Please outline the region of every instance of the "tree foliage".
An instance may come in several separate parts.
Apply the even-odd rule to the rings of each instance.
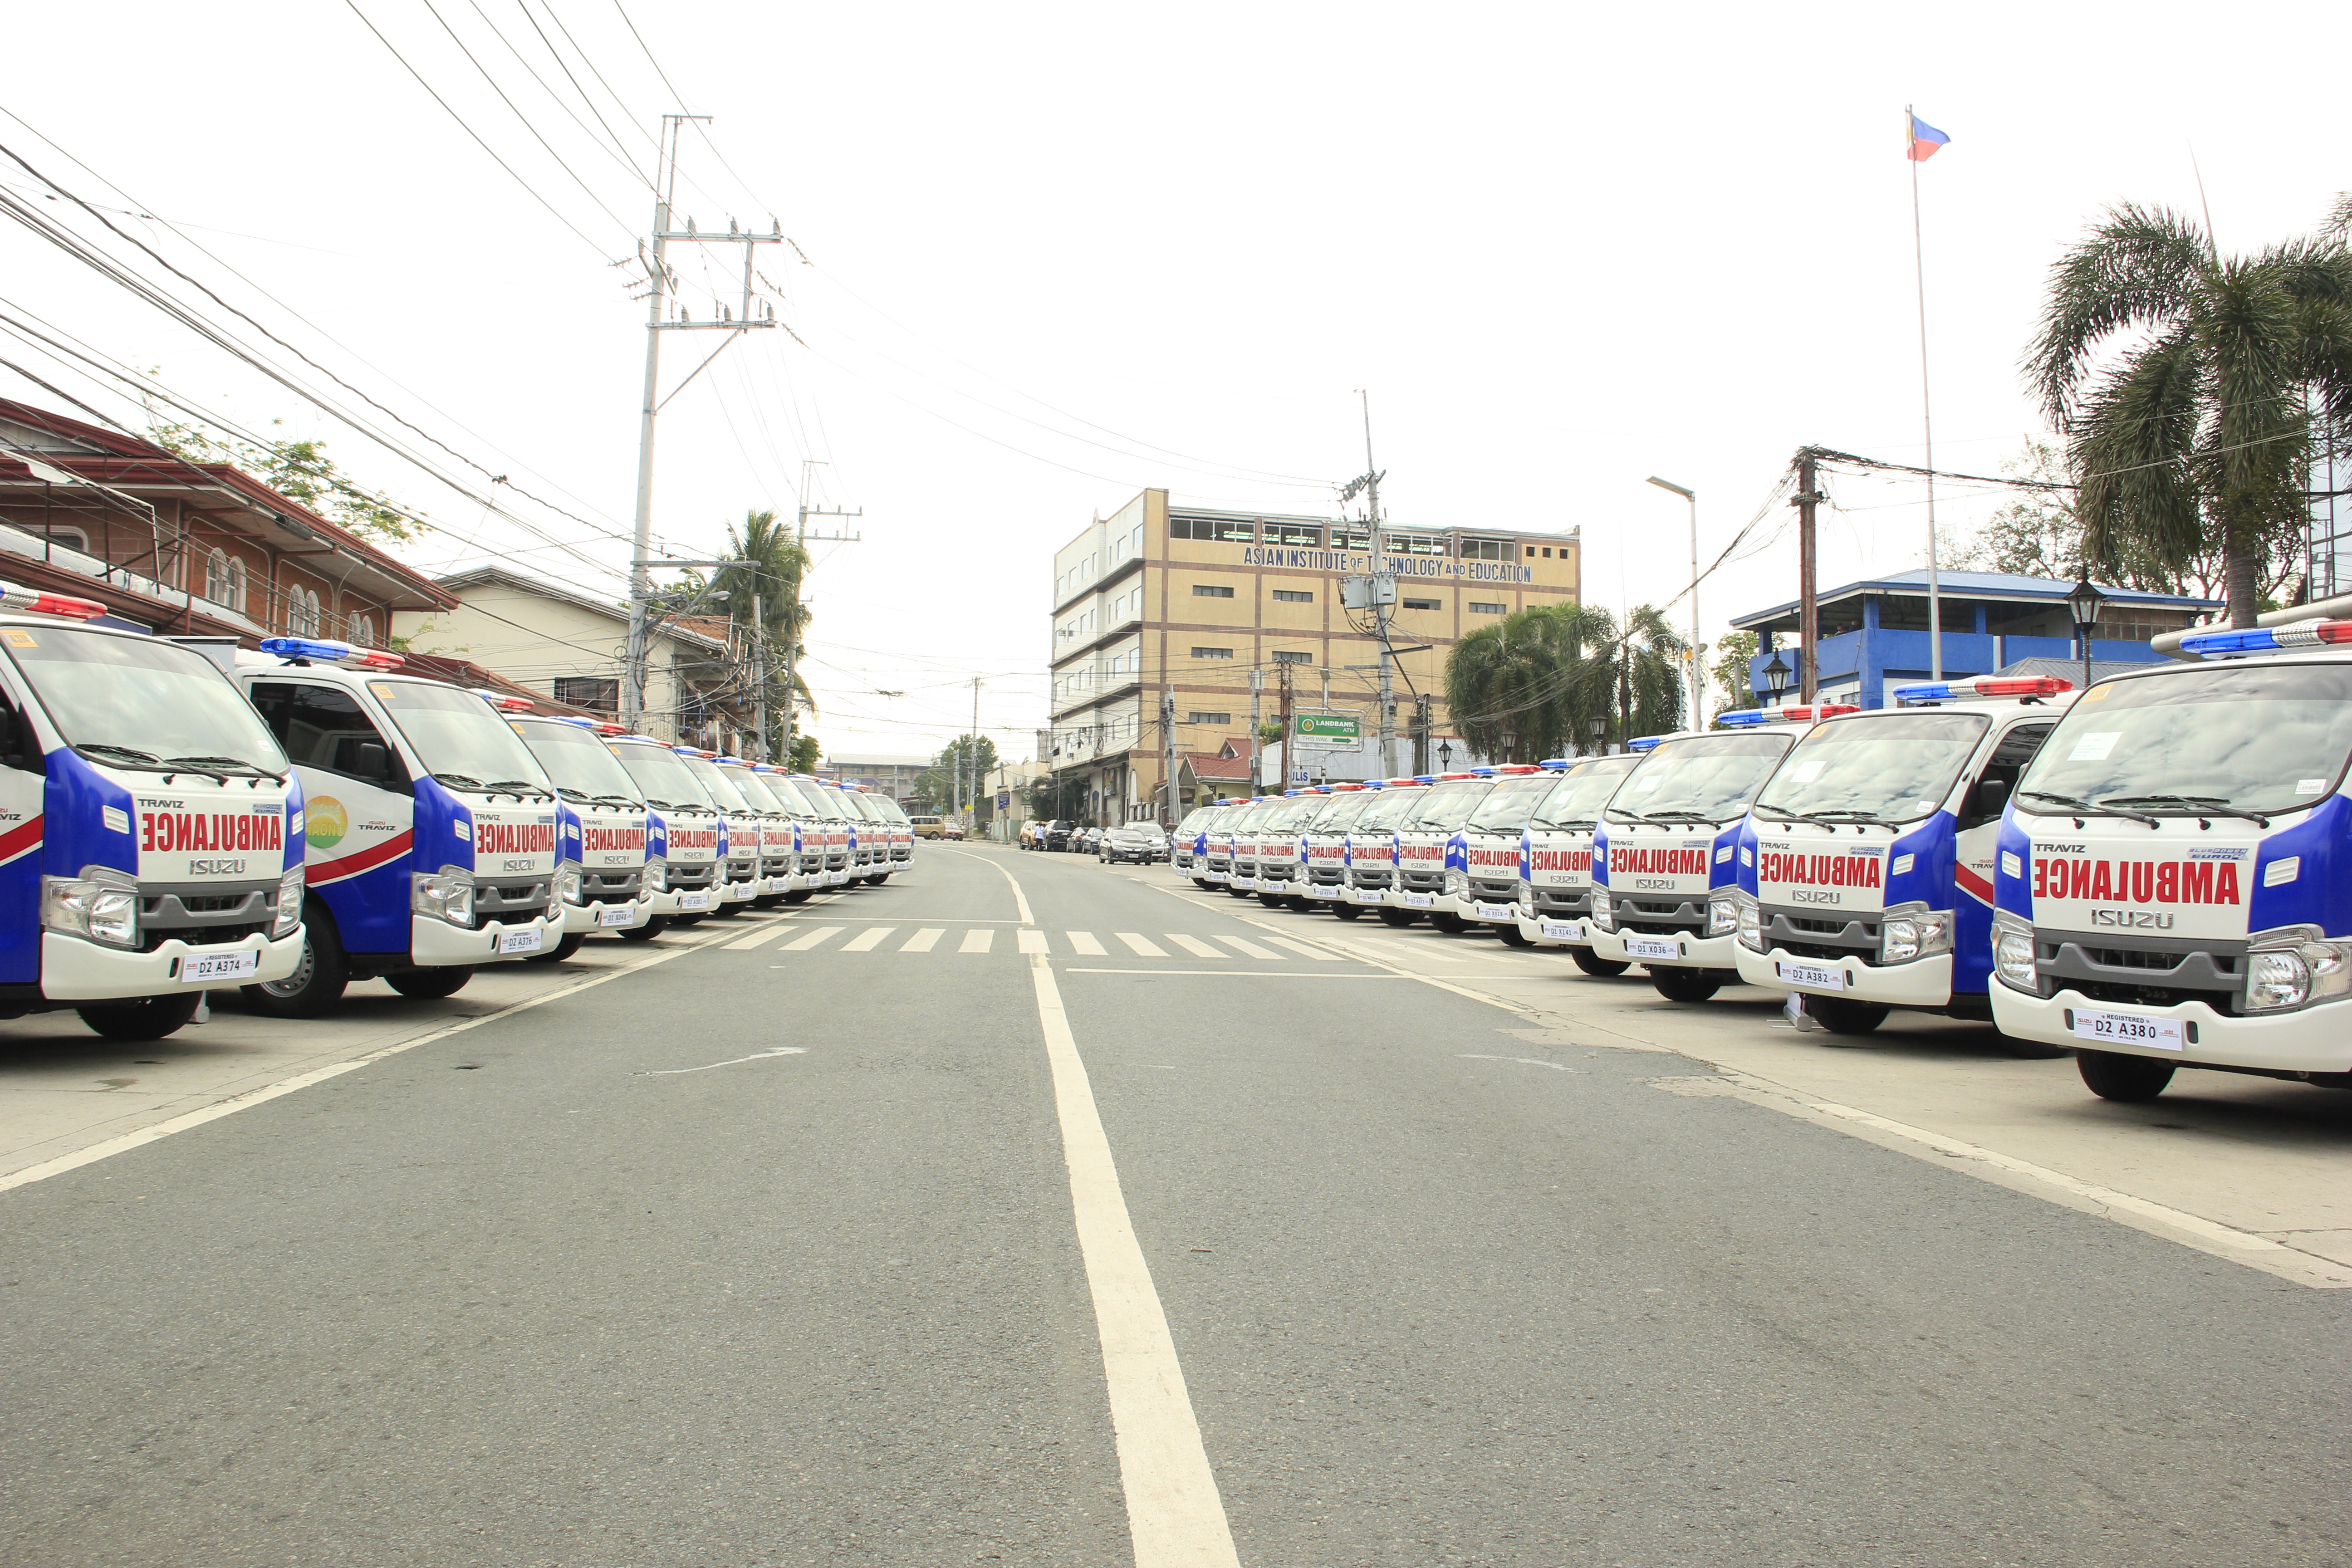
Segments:
[[[784,678],[788,648],[800,658],[811,614],[800,593],[808,561],[805,551],[780,523],[773,509],[749,509],[740,526],[729,524],[726,561],[709,574],[691,567],[655,591],[649,605],[653,614],[673,621],[693,616],[722,617],[729,623],[726,650],[716,654],[677,654],[681,673],[709,702],[728,704],[740,710],[754,708],[763,694],[768,707],[770,759],[790,754],[800,715],[816,710],[805,676],[796,663],[788,691]]]
[[[820,742],[814,735],[803,733],[794,737],[791,743],[787,765],[792,772],[806,774],[814,773],[819,763],[821,753]]]
[[[1758,633],[1733,629],[1724,634],[1716,646],[1717,658],[1708,671],[1717,691],[1717,709],[1745,709],[1759,705],[1759,700],[1753,683],[1749,661],[1759,650]]]
[[[2114,208],[2053,266],[2038,332],[2024,360],[2026,377],[2066,441],[2083,555],[2094,575],[2113,579],[2137,551],[2172,574],[2187,574],[2201,555],[2219,555],[2232,625],[2251,626],[2261,605],[2266,562],[2294,553],[2307,520],[2307,478],[2317,435],[2352,433],[2352,203],[2340,202],[2316,238],[2288,241],[2248,255],[2221,258],[2210,237],[2181,213],[2129,203]]]
[[[955,738],[936,755],[930,766],[917,777],[916,789],[919,798],[940,810],[952,809],[960,797],[969,802],[975,792],[983,797],[988,795],[988,780],[999,763],[993,739],[983,734],[976,739],[966,735]],[[975,753],[979,763],[975,773],[971,765]]]
[[[326,441],[311,438],[274,440],[262,445],[217,441],[196,426],[163,419],[149,410],[149,439],[189,462],[230,465],[317,514],[361,536],[381,543],[404,542],[421,536],[425,526],[383,492],[369,491],[348,479],[326,454]]]
[[[1683,721],[1686,646],[1653,605],[1638,606],[1622,632],[1606,608],[1568,602],[1523,610],[1462,637],[1448,656],[1444,679],[1451,723],[1478,752],[1506,761],[1533,761],[1590,747],[1594,720],[1601,721],[1603,739],[1673,730]]]

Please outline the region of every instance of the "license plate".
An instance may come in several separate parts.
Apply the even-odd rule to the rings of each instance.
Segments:
[[[1624,940],[1628,958],[1635,960],[1664,959],[1675,959],[1681,956],[1679,943],[1673,940],[1635,936],[1629,936]]]
[[[606,907],[600,910],[598,915],[598,924],[603,927],[626,927],[632,924],[635,912],[633,909],[625,907]]]
[[[1340,890],[1328,886],[1318,885],[1311,885],[1307,889],[1307,897],[1324,900],[1333,900],[1342,897]]]
[[[1228,879],[1226,873],[1214,870],[1207,870],[1202,873],[1203,879],[1212,882],[1224,882]]]
[[[711,898],[708,891],[682,893],[679,897],[679,907],[681,910],[699,911],[710,909]]]
[[[182,982],[204,982],[240,978],[257,973],[259,955],[257,951],[248,949],[227,952],[193,955],[183,959],[179,977]]]
[[[538,929],[502,931],[498,935],[497,951],[501,954],[537,952],[543,947],[543,932]]]
[[[1385,889],[1355,889],[1349,890],[1349,896],[1351,901],[1366,905],[1380,905],[1386,901],[1387,894]]]
[[[1546,921],[1539,922],[1539,934],[1548,939],[1569,941],[1580,941],[1583,939],[1582,922],[1579,921]]]
[[[1254,889],[1257,883],[1253,877],[1235,876],[1229,879],[1229,887],[1243,889]]]
[[[2122,1044],[2170,1051],[2185,1050],[2183,1027],[2180,1020],[2074,1008],[2073,1032],[2076,1037],[2100,1044]]]
[[[1475,906],[1475,911],[1478,918],[1485,921],[1502,922],[1515,922],[1517,916],[1517,906],[1480,903]]]
[[[833,884],[845,884],[850,879],[850,873],[846,868],[829,871],[827,880]]]
[[[1789,984],[1834,991],[1843,991],[1845,987],[1845,975],[1842,969],[1827,965],[1782,962],[1778,966],[1779,977]]]
[[[1407,892],[1402,895],[1402,903],[1405,907],[1416,909],[1428,909],[1433,907],[1435,896],[1424,893]]]

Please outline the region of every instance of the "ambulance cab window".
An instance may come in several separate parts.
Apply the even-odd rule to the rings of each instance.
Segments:
[[[2017,780],[2056,724],[2055,717],[2048,721],[2017,725],[2003,736],[1976,784],[1972,786],[1963,805],[1957,826],[1959,830],[1972,829],[1997,819],[2009,793],[2014,793]],[[2005,792],[1988,812],[1983,802],[1984,784],[1989,781],[1999,781],[2006,786]]]
[[[308,683],[261,681],[251,687],[252,701],[292,762],[393,790],[407,791],[411,784],[397,754],[352,698],[338,689]]]

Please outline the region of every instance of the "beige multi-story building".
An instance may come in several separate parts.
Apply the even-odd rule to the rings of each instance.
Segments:
[[[1577,531],[1384,527],[1385,570],[1397,577],[1389,637],[1395,651],[1395,750],[1379,757],[1378,650],[1371,613],[1341,605],[1342,582],[1374,572],[1366,524],[1354,521],[1171,507],[1167,490],[1151,489],[1081,532],[1054,555],[1050,728],[1040,761],[1072,787],[1068,808],[1087,820],[1111,822],[1163,816],[1170,734],[1161,715],[1172,712],[1178,809],[1232,789],[1233,757],[1249,749],[1254,694],[1262,723],[1309,713],[1355,716],[1367,743],[1352,752],[1317,751],[1320,776],[1360,777],[1425,766],[1440,745],[1468,754],[1451,734],[1443,702],[1444,659],[1459,637],[1522,608],[1578,599],[1580,561]],[[1307,762],[1302,743],[1290,765]]]

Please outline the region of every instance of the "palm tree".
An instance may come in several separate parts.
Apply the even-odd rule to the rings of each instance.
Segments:
[[[814,713],[815,706],[803,672],[796,663],[812,614],[800,595],[808,563],[806,549],[781,524],[774,509],[748,510],[740,529],[729,525],[728,563],[718,569],[711,584],[712,603],[724,609],[745,656],[754,666],[749,681],[785,720],[770,742],[778,754],[789,754],[794,718],[801,709]],[[782,681],[788,649],[794,658],[790,690]]]
[[[1445,698],[1452,723],[1480,752],[1511,762],[1556,755],[1587,743],[1597,719],[1606,734],[1613,717],[1617,737],[1674,730],[1682,722],[1685,646],[1654,606],[1641,605],[1631,615],[1631,633],[1622,635],[1614,617],[1600,606],[1570,603],[1525,609],[1461,639],[1449,655],[1445,669]]]
[[[2038,334],[2023,363],[2029,382],[2068,443],[2088,574],[2138,549],[2176,568],[2219,542],[2232,626],[2252,626],[2260,608],[2260,581],[2266,554],[2300,549],[2315,432],[2352,428],[2352,197],[2339,203],[2320,237],[2223,258],[2208,234],[2184,216],[2158,206],[2118,205],[2053,268]]]

